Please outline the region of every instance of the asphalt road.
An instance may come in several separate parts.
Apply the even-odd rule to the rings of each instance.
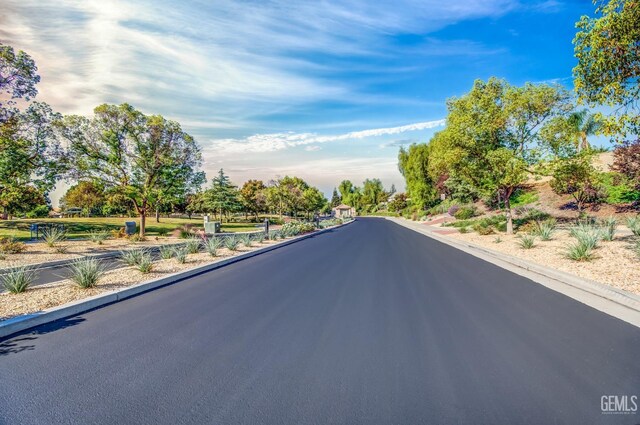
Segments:
[[[382,219],[359,219],[353,224],[104,308],[0,342],[0,424],[420,424],[640,424],[640,413],[622,415],[601,413],[602,395],[640,395],[640,330],[521,277]]]

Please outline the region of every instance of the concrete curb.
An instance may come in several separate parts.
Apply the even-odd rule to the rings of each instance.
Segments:
[[[439,235],[425,228],[422,224],[417,225],[392,218],[387,218],[388,220],[446,244],[480,258],[488,257],[497,260],[493,263],[499,266],[503,263],[561,283],[612,302],[634,311],[636,313],[640,313],[640,296],[615,288],[606,285],[593,280],[583,278],[561,271],[549,268],[520,258],[497,252],[475,244],[456,240]]]
[[[298,242],[336,229],[349,224],[356,220],[329,228],[323,229],[272,245],[232,257],[145,282],[123,289],[101,294],[49,309],[36,313],[19,316],[0,322],[0,339],[4,338],[22,331],[68,317],[73,316],[129,298],[169,285],[179,282],[190,277],[211,271]]]

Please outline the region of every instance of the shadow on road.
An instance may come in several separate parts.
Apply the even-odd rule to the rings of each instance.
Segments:
[[[43,335],[52,332],[74,326],[86,320],[80,317],[72,317],[63,319],[22,332],[9,337],[3,341],[0,339],[0,356],[5,356],[19,353],[25,351],[30,351],[35,349],[34,341],[37,340],[39,335]]]

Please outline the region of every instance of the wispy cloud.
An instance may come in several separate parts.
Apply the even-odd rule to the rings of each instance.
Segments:
[[[314,133],[292,133],[258,134],[242,139],[230,139],[212,140],[212,146],[214,150],[220,150],[230,153],[253,152],[271,152],[299,146],[325,143],[349,140],[354,140],[398,134],[414,131],[436,128],[445,124],[445,119],[416,123],[402,126],[372,129],[357,131],[336,135],[318,135]]]

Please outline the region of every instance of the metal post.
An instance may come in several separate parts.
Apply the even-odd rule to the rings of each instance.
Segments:
[[[265,234],[268,238],[269,232],[269,222],[268,218],[265,218],[264,223]]]

